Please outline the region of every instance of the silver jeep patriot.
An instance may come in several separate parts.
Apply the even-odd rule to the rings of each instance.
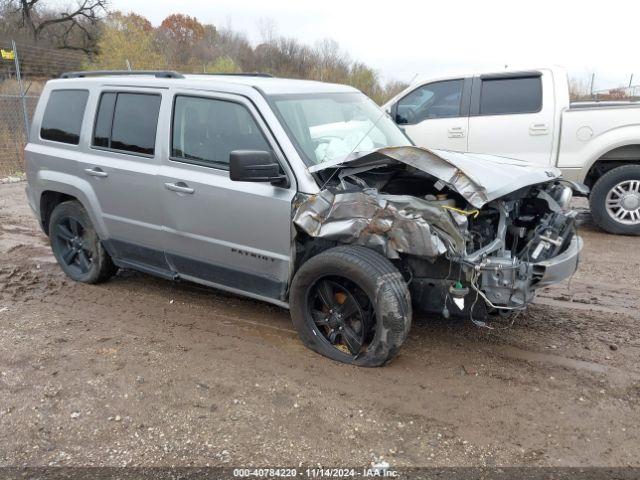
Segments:
[[[367,97],[352,87],[317,82],[274,78],[264,75],[186,75],[165,71],[135,72],[72,72],[47,83],[36,110],[25,155],[28,180],[27,195],[63,271],[76,282],[94,283],[105,281],[120,268],[134,269],[169,279],[192,281],[288,308],[301,340],[312,349],[335,360],[362,366],[381,366],[396,354],[410,331],[412,309],[470,320],[479,326],[490,327],[491,317],[525,309],[538,288],[566,279],[576,270],[582,242],[575,229],[575,212],[569,208],[573,194],[587,194],[583,186],[563,180],[555,167],[537,167],[506,158],[414,147],[400,129]]]

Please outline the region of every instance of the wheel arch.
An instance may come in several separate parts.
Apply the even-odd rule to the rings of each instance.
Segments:
[[[41,193],[39,207],[40,217],[39,219],[43,230],[46,235],[48,235],[50,218],[53,211],[59,204],[67,201],[78,200],[74,196],[60,192],[51,190],[47,190]]]
[[[634,143],[630,143],[610,149],[593,160],[588,167],[584,179],[584,183],[591,189],[596,181],[609,171],[620,166],[632,164],[640,165],[640,141]]]
[[[98,200],[92,187],[88,182],[73,175],[51,171],[40,171],[36,183],[39,193],[37,197],[38,215],[44,232],[48,234],[48,224],[51,214],[56,206],[65,201],[72,200],[78,201],[86,211],[99,237],[104,240],[109,236],[102,217],[102,214]]]

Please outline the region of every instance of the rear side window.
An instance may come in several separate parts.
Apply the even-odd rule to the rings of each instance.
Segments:
[[[172,159],[205,166],[212,166],[224,169],[228,168],[230,153],[235,150],[247,150],[270,151],[270,147],[251,114],[244,106],[234,102],[212,99],[184,96],[177,96],[175,100],[173,117],[171,155]]]
[[[123,93],[107,93],[102,94],[97,112],[93,140],[94,146],[139,154],[150,155],[154,154],[157,127],[161,96],[153,94]]]
[[[482,83],[480,99],[480,115],[512,114],[525,113],[534,113],[540,111],[542,104],[542,87],[540,75],[533,77],[483,79]]]
[[[42,139],[75,145],[79,144],[81,127],[88,96],[88,91],[84,90],[54,90],[50,94],[45,110],[42,121],[40,135]]]

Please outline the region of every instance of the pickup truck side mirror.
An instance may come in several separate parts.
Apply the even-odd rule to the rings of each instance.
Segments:
[[[399,114],[396,114],[394,118],[395,123],[399,125],[407,124],[408,122],[407,118]]]
[[[398,112],[398,103],[396,103],[391,106],[389,113],[392,119],[395,123],[399,125],[405,124],[409,123],[406,117]]]
[[[288,177],[282,173],[280,166],[274,159],[272,153],[267,151],[241,150],[235,150],[230,153],[230,179],[233,181],[256,182],[267,182],[277,186],[288,186]]]

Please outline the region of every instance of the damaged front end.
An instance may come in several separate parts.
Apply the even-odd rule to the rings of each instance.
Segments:
[[[407,279],[415,307],[444,315],[467,316],[477,321],[486,318],[488,314],[523,309],[534,297],[536,289],[569,278],[576,270],[582,243],[575,230],[575,212],[568,207],[573,193],[582,187],[561,180],[558,169],[535,167],[514,160],[484,155],[480,156],[410,147],[384,149],[331,164],[322,164],[309,168],[327,184],[317,195],[301,196],[297,201],[294,222],[298,230],[309,237],[342,244],[358,244],[377,250],[393,261]]]

